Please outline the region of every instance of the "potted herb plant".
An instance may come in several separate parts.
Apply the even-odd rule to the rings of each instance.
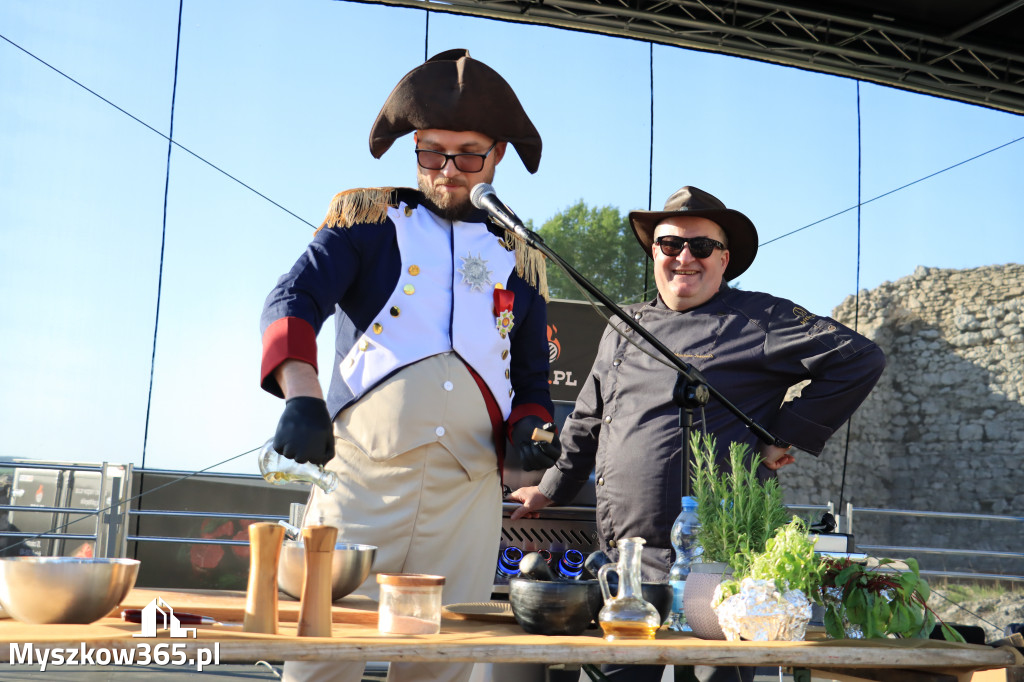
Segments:
[[[732,574],[743,575],[751,559],[789,518],[778,482],[774,479],[759,480],[756,472],[762,459],[744,444],[732,443],[729,448],[729,471],[723,471],[716,462],[717,443],[713,435],[693,434],[690,445],[693,453],[692,492],[698,503],[697,514],[700,525],[696,537],[702,551],[701,563],[692,563],[684,594],[684,611],[687,622],[697,636],[707,639],[726,639],[711,604],[715,589],[722,580]]]
[[[767,541],[763,551],[749,556],[744,570],[733,579],[722,582],[716,590],[712,603],[727,639],[768,640],[803,640],[811,617],[812,603],[820,593],[820,586],[825,567],[821,558],[814,551],[814,540],[809,537],[807,524],[796,516],[789,523],[778,529],[775,536]]]
[[[826,557],[823,561],[822,586],[822,602],[825,607],[825,625],[827,634],[833,638],[859,637],[870,638],[880,637],[929,638],[937,619],[927,602],[930,590],[925,580],[921,578],[916,560],[909,558],[902,561],[869,557],[864,559]],[[963,642],[963,637],[946,623],[940,622],[941,631],[945,640]]]

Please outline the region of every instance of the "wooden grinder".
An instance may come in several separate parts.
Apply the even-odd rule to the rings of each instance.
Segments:
[[[304,545],[305,567],[297,632],[297,636],[320,637],[330,637],[332,626],[332,559],[338,531],[334,526],[311,526],[302,529],[302,537]]]
[[[250,563],[243,631],[273,634],[278,634],[278,592],[277,579],[278,565],[285,529],[275,523],[252,523],[248,529],[250,541]]]

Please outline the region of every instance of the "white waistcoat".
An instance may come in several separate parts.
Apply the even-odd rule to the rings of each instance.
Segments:
[[[430,356],[454,350],[481,376],[498,404],[504,420],[510,415],[513,392],[509,378],[510,340],[499,334],[494,306],[494,289],[504,287],[515,267],[515,253],[505,249],[498,237],[490,233],[482,223],[446,222],[425,208],[410,209],[403,202],[397,208],[388,208],[388,216],[395,226],[402,266],[401,275],[387,303],[341,362],[341,375],[357,399],[395,370]]]

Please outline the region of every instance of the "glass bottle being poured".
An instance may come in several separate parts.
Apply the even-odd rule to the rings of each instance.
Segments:
[[[290,482],[305,482],[314,484],[321,488],[325,493],[330,493],[338,486],[338,479],[336,474],[310,462],[300,464],[276,452],[273,447],[273,439],[269,439],[260,450],[258,462],[260,473],[266,481],[272,484],[282,484]]]

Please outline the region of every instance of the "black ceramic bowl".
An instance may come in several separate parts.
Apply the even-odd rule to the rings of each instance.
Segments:
[[[643,582],[641,586],[642,594],[644,600],[652,604],[658,612],[663,624],[671,611],[673,600],[673,590],[671,585],[667,583],[647,582]]]
[[[516,620],[526,633],[546,635],[580,635],[598,615],[603,605],[599,581],[543,581],[512,577],[509,582],[509,600]]]

